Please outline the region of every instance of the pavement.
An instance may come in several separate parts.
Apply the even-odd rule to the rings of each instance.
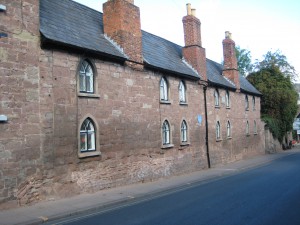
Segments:
[[[98,210],[102,210],[114,207],[123,203],[128,203],[157,196],[163,193],[167,193],[177,189],[188,187],[190,185],[201,182],[210,182],[217,179],[234,174],[241,171],[265,165],[279,158],[293,154],[300,153],[300,146],[295,146],[293,149],[273,154],[261,155],[224,165],[218,165],[210,169],[197,171],[192,173],[161,179],[153,182],[141,183],[104,190],[90,194],[82,194],[71,198],[67,198],[59,200],[43,202],[30,206],[21,207],[7,210],[0,211],[0,225],[30,225],[41,224],[70,216],[73,216],[92,212]]]

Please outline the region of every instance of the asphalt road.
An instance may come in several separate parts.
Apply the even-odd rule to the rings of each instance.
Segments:
[[[170,191],[154,197],[150,199],[141,199],[134,202],[125,203],[100,211],[91,213],[91,215],[84,215],[50,223],[52,224],[95,225],[134,225],[138,224],[147,225],[300,225],[300,153],[296,153],[276,160],[266,165],[257,168],[239,172],[229,176],[207,182],[195,183],[186,187]]]

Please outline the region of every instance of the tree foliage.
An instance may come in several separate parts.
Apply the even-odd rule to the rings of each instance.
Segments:
[[[237,59],[238,69],[240,73],[242,76],[246,76],[248,74],[253,71],[253,66],[251,62],[251,53],[249,50],[243,49],[239,46],[236,46],[235,49],[235,51]]]
[[[254,63],[254,68],[257,70],[268,68],[273,68],[277,67],[281,71],[284,76],[289,77],[292,79],[290,80],[295,80],[298,75],[294,67],[287,61],[287,57],[285,55],[284,56],[280,50],[276,50],[275,52],[268,51],[264,56],[264,59],[261,61],[256,61],[255,65]]]
[[[266,122],[274,136],[281,142],[288,131],[292,130],[292,126],[295,116],[297,112],[297,103],[298,95],[294,88],[292,83],[290,77],[285,74],[285,69],[283,73],[280,67],[273,63],[269,61],[269,57],[265,62],[270,62],[270,64],[260,64],[261,67],[259,71],[249,74],[247,78],[263,95],[261,101],[261,109],[262,119]]]

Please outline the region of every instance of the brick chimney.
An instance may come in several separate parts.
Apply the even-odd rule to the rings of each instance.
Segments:
[[[126,64],[130,66],[138,69],[142,68],[143,61],[142,48],[142,36],[140,18],[140,11],[138,7],[134,5],[134,0],[109,0],[103,4],[103,19],[104,33],[110,38],[123,48],[124,52],[129,58]]]
[[[185,45],[182,50],[183,54],[183,56],[188,63],[198,72],[203,79],[203,80],[207,80],[206,69],[206,53],[204,48],[202,48],[201,35],[201,24],[200,20],[196,17],[196,11],[195,9],[191,9],[191,4],[187,4],[187,15],[183,17],[182,22],[183,20],[183,22]]]
[[[236,86],[236,87],[239,92],[240,88],[239,73],[237,64],[237,60],[235,52],[235,43],[232,39],[231,34],[229,31],[226,31],[225,34],[225,38],[222,43],[223,45],[224,64],[223,75],[233,81]]]

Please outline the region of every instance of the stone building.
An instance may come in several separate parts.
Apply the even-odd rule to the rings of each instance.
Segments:
[[[132,0],[109,0],[103,6],[103,14],[70,0],[3,0],[1,4],[0,19],[0,108],[0,199],[1,207],[13,207],[45,200],[56,199],[117,186],[141,182],[146,182],[170,176],[208,168],[220,163],[227,163],[252,155],[264,153],[264,133],[260,115],[260,93],[244,78],[239,75],[234,50],[235,44],[228,31],[223,41],[224,55],[224,66],[206,58],[201,39],[200,22],[188,4],[186,15],[183,19],[185,46],[180,46],[162,38],[141,30],[139,9]]]

